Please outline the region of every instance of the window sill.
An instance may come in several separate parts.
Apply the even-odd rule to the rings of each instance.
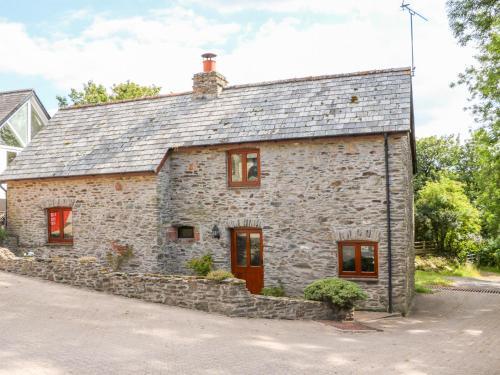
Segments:
[[[346,276],[340,276],[340,275],[337,277],[350,281],[354,281],[373,282],[377,282],[379,281],[378,277],[364,277]]]
[[[262,186],[259,185],[255,185],[241,186],[233,186],[229,185],[228,188],[231,190],[248,189],[258,189]]]
[[[67,247],[71,247],[75,244],[72,242],[48,242],[44,245],[46,246],[55,247],[62,246]]]

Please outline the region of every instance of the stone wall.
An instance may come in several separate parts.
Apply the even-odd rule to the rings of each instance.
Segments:
[[[245,226],[262,228],[264,244],[264,280],[266,287],[283,283],[287,295],[302,295],[304,286],[318,279],[338,276],[338,241],[344,239],[377,241],[379,245],[379,277],[374,280],[356,280],[370,296],[360,307],[386,311],[388,302],[388,279],[384,144],[383,135],[373,135],[192,148],[182,148],[171,151],[159,175],[75,178],[8,182],[8,231],[18,237],[21,247],[35,252],[37,256],[96,257],[102,262],[113,241],[134,247],[135,256],[127,270],[172,274],[188,274],[185,264],[190,259],[208,252],[213,254],[216,267],[230,270],[230,229]],[[390,134],[389,141],[393,259],[393,300],[396,311],[407,312],[413,292],[413,202],[410,142],[408,133]],[[262,185],[257,188],[229,188],[227,182],[226,150],[255,147],[260,149]],[[46,208],[59,205],[72,206],[74,241],[73,247],[47,244],[47,219]],[[175,228],[183,225],[195,226],[195,241],[171,238]],[[211,231],[216,224],[221,232],[221,239],[212,238]]]
[[[54,179],[31,181],[13,181],[8,183],[8,231],[18,238],[19,247],[27,251],[32,251],[39,257],[59,256],[64,257],[94,256],[104,263],[106,253],[110,250],[112,242],[132,246],[135,256],[130,263],[129,269],[139,271],[156,272],[158,267],[158,225],[159,215],[157,181],[156,175],[141,176],[91,177],[86,178]],[[73,219],[73,245],[48,244],[47,208],[58,206],[72,207]]]
[[[167,273],[187,273],[185,266],[186,261],[207,252],[213,253],[217,267],[230,270],[230,229],[243,226],[262,228],[264,243],[264,275],[266,287],[282,282],[288,295],[301,295],[305,286],[314,280],[338,275],[338,235],[347,234],[348,239],[379,241],[379,277],[375,280],[357,280],[369,295],[369,299],[361,306],[369,309],[386,310],[388,301],[387,232],[385,183],[384,140],[383,135],[344,137],[299,141],[268,142],[241,145],[246,148],[255,147],[260,149],[262,179],[260,188],[229,188],[227,182],[226,150],[241,147],[237,145],[183,149],[178,149],[170,155],[160,174],[160,184],[167,193],[160,195],[162,210],[161,225],[164,268]],[[408,133],[389,136],[393,247],[393,297],[395,309],[406,313],[413,288],[411,276],[413,223],[411,158]],[[193,225],[200,233],[198,241],[169,240],[167,234],[171,226]],[[221,231],[221,239],[212,238],[211,229],[216,224]]]
[[[57,258],[51,259],[43,258],[18,258],[10,256],[3,256],[0,248],[0,270],[43,279],[142,300],[146,301],[222,314],[233,317],[267,318],[280,319],[314,319],[318,320],[333,319],[339,319],[345,316],[345,311],[336,311],[325,303],[298,299],[257,296],[250,294],[246,288],[243,280],[231,279],[220,282],[200,278],[185,276],[170,276],[150,274],[128,273],[115,273],[107,271],[90,258],[74,259]]]

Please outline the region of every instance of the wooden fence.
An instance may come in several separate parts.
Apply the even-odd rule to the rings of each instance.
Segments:
[[[415,253],[417,255],[428,255],[435,254],[437,250],[436,242],[432,241],[417,241],[414,243]]]

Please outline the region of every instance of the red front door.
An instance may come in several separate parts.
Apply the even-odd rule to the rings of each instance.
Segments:
[[[263,256],[263,241],[261,229],[255,228],[238,228],[232,230],[232,242],[231,253],[232,273],[238,278],[246,280],[246,286],[251,293],[258,294],[262,289],[264,285]]]

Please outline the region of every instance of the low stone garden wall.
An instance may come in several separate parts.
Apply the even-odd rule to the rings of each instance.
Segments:
[[[243,280],[235,279],[229,279],[219,282],[197,277],[111,272],[97,263],[93,258],[70,259],[60,258],[43,259],[26,257],[22,258],[14,256],[9,250],[0,248],[0,270],[91,289],[117,295],[140,299],[146,301],[222,314],[232,317],[287,319],[341,320],[346,316],[345,312],[337,310],[325,303],[292,298],[255,295],[249,293]]]

